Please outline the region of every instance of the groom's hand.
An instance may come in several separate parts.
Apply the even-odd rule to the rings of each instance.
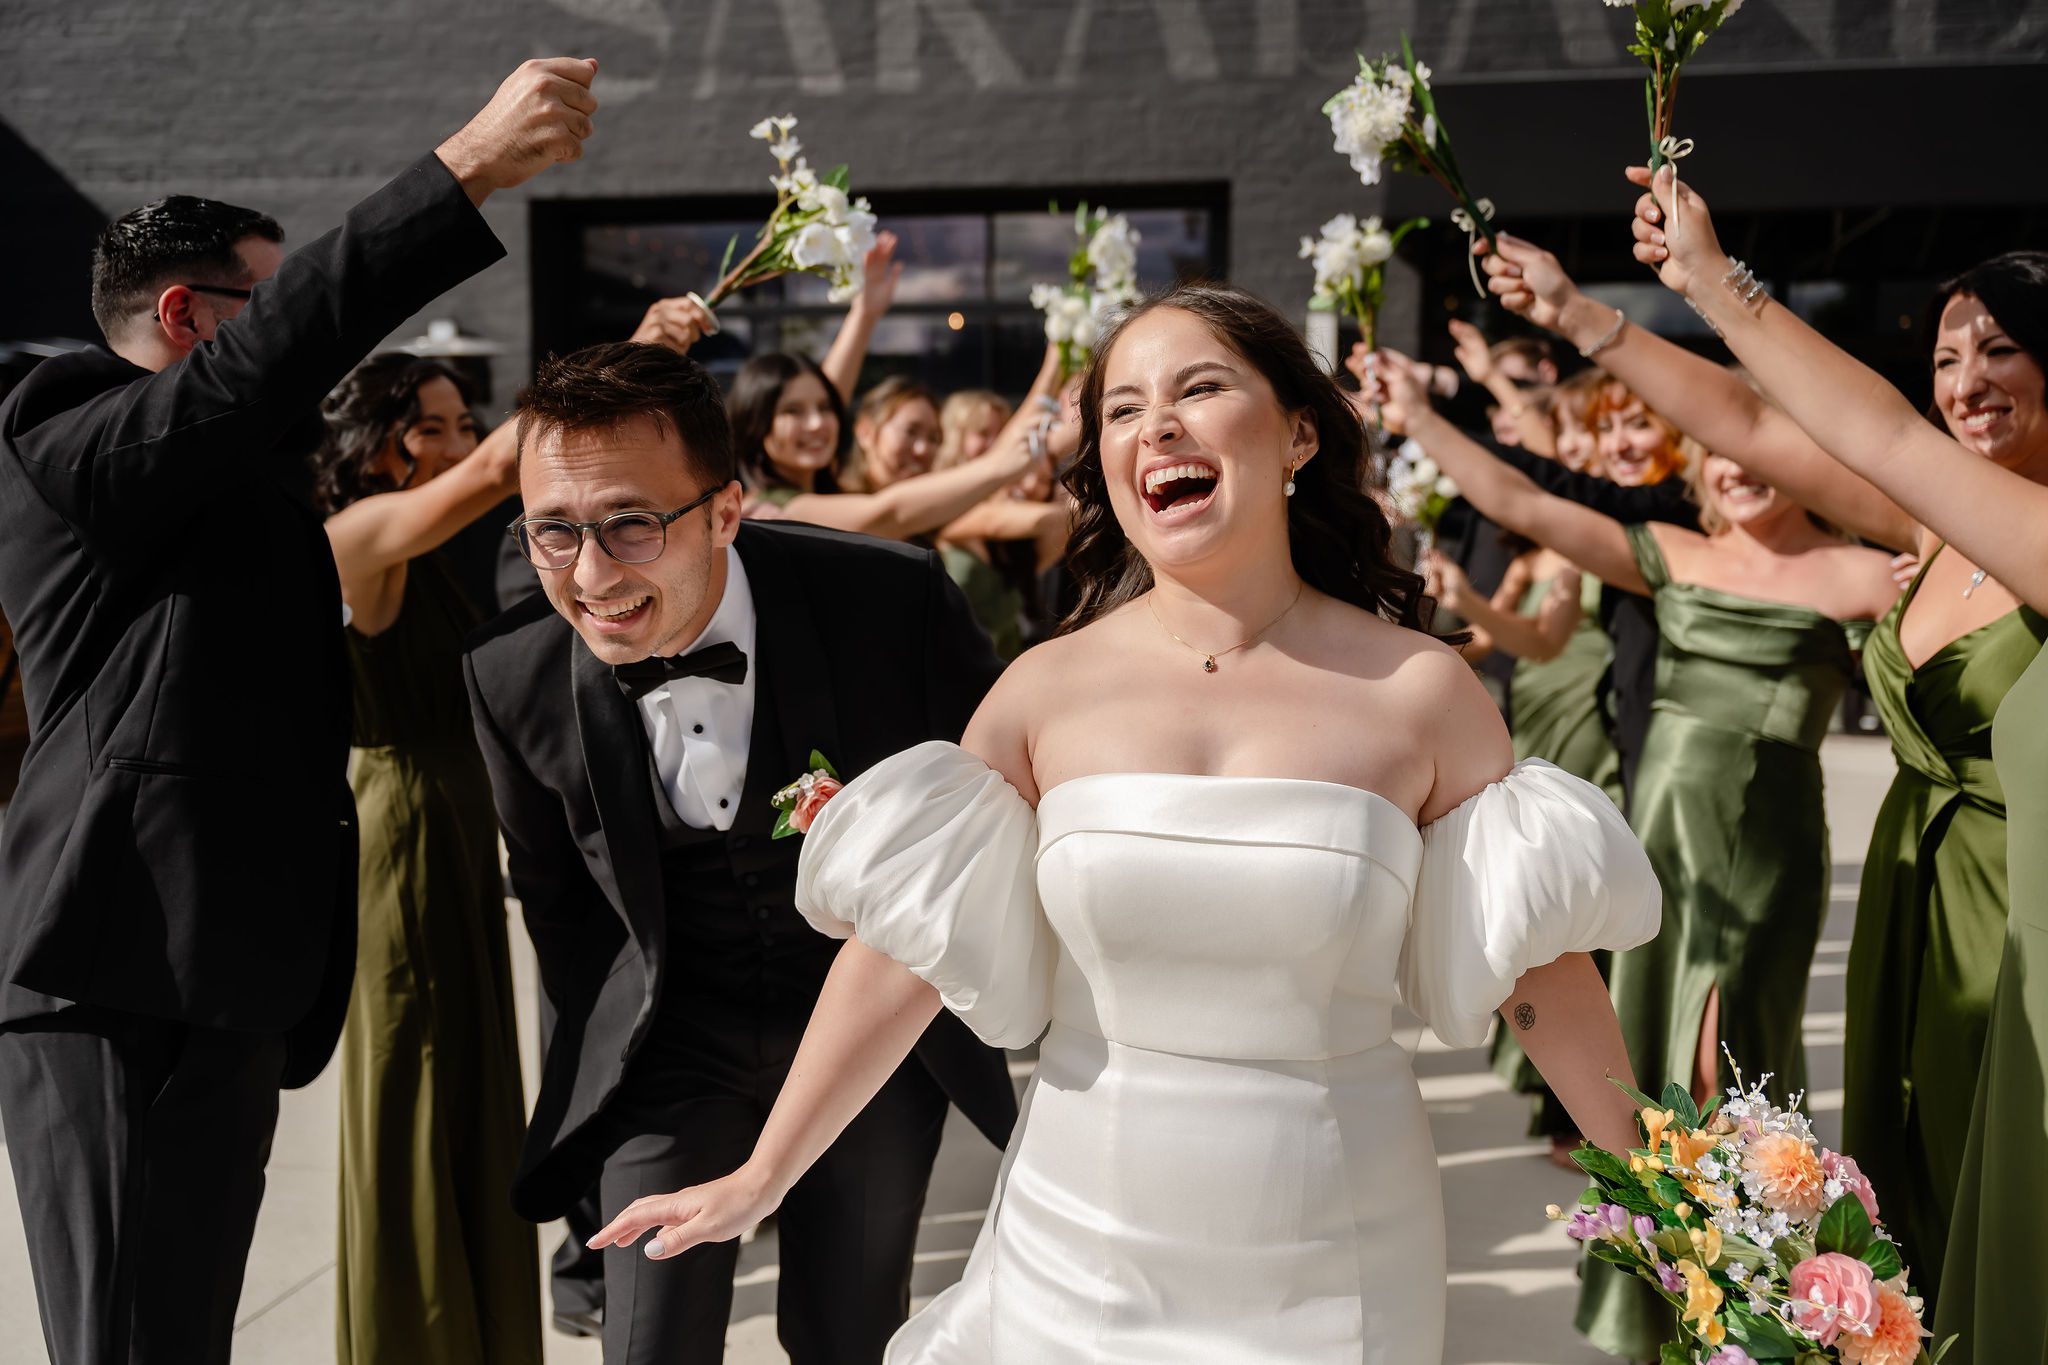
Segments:
[[[554,163],[581,158],[583,143],[593,132],[592,116],[599,105],[590,88],[598,67],[595,59],[549,58],[525,61],[503,82],[487,106],[437,149],[437,155],[463,186],[473,203],[480,205],[492,192],[516,186]]]

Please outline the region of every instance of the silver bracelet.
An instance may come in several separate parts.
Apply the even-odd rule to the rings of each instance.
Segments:
[[[1626,314],[1620,309],[1615,308],[1616,317],[1612,327],[1597,341],[1590,346],[1581,348],[1580,353],[1583,358],[1590,360],[1616,342],[1627,324]]]
[[[1742,261],[1729,256],[1730,267],[1720,282],[1731,291],[1746,308],[1756,305],[1758,300],[1769,296],[1766,287]]]
[[[1689,295],[1682,295],[1689,308],[1701,319],[1717,339],[1725,339],[1725,333],[1710,315]]]

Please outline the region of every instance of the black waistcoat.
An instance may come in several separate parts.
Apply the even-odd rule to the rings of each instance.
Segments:
[[[772,793],[801,774],[774,770],[784,761],[774,710],[762,688],[758,692],[743,794],[729,831],[688,826],[675,814],[648,751],[649,780],[663,844],[661,867],[666,913],[669,968],[658,1013],[662,1021],[689,1021],[712,1011],[809,1017],[838,944],[806,923],[793,904],[801,838],[773,839]]]

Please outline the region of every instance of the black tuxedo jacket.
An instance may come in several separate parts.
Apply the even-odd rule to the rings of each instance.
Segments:
[[[98,348],[45,361],[0,406],[0,607],[15,627],[32,738],[0,841],[0,1025],[80,1002],[221,1028],[288,1034],[287,1084],[304,1084],[325,1064],[339,1030],[354,966],[354,812],[345,780],[350,718],[337,571],[320,521],[302,495],[320,399],[383,337],[440,293],[497,259],[503,251],[450,173],[431,155],[355,207],[340,228],[294,252],[215,339],[156,375]]]
[[[515,1207],[538,1222],[556,1216],[591,1185],[606,1153],[581,1150],[571,1139],[610,1099],[655,1016],[670,970],[659,828],[639,711],[544,596],[535,595],[473,636],[466,668],[478,737],[491,777],[509,854],[511,878],[538,955],[541,981],[558,1015],[514,1193]],[[819,750],[848,778],[905,748],[930,739],[956,740],[1002,666],[962,598],[930,552],[792,522],[747,522],[736,543],[757,607],[756,706],[774,706],[784,752],[749,754],[749,771],[770,764],[778,784],[808,770],[810,751]],[[1004,1059],[943,1011],[918,1044],[917,1054],[948,1095],[992,1142],[1006,1144],[1017,1111]]]

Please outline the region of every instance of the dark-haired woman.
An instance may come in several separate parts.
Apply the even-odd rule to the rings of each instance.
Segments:
[[[479,444],[467,394],[451,369],[408,355],[381,355],[364,362],[329,399],[315,477],[352,622],[346,632],[353,672],[355,753],[351,771],[360,824],[357,973],[340,1049],[341,1111],[337,1342],[342,1365],[539,1363],[541,1347],[534,1229],[507,1202],[524,1121],[496,819],[486,772],[474,743],[460,664],[463,638],[481,619],[435,551],[516,486],[516,447],[509,423]]]
[[[1612,332],[1600,359],[1692,435],[1741,455],[1745,467],[1835,523],[1882,546],[1918,552],[1921,572],[1868,642],[1864,670],[1900,766],[1880,810],[1864,866],[1848,968],[1843,1141],[1875,1183],[1919,1289],[1937,1303],[1993,991],[2006,938],[2009,897],[2005,771],[1991,762],[1991,726],[2005,696],[2041,651],[2048,623],[2004,578],[1943,538],[1862,472],[1905,435],[1847,408],[1818,415],[1817,400],[1773,370],[1778,352],[1736,353],[1782,407],[1774,406],[1734,376],[1617,318],[1615,310],[1583,297],[1546,252],[1503,236],[1502,256],[1487,267],[1505,302],[1584,346]],[[1940,291],[1929,336],[1935,418],[1960,447],[2035,483],[2048,482],[2048,448],[2038,358],[2048,337],[2039,288],[2013,258],[2002,258]],[[1714,244],[1705,207],[1679,261],[1658,259],[1664,279],[1719,317],[1735,285],[1779,325],[1791,324]],[[1660,224],[1638,220],[1643,251],[1666,249]],[[1869,449],[1853,460],[1837,459],[1853,430]],[[2014,339],[2032,325],[2032,349]],[[1889,422],[1895,402],[1877,406]],[[1690,197],[1679,222],[1691,224]],[[1746,313],[1735,328],[1751,335]]]
[[[1912,1137],[1885,1142],[1888,1159],[1908,1158],[1901,1190],[1850,1140],[1886,1205],[1928,1222],[1927,1175],[1937,1177],[1931,1217],[1953,1212],[1945,1244],[1905,1245],[1918,1285],[1930,1287],[1929,1251],[1940,1259],[1935,1339],[1961,1334],[1951,1358],[1982,1364],[2048,1360],[2048,1297],[2042,1296],[2039,1214],[2048,1202],[2048,794],[2048,652],[2039,647],[2048,619],[2048,560],[2040,535],[2048,520],[2048,252],[2015,252],[1986,261],[1939,287],[1931,314],[1934,424],[1880,379],[1743,283],[1716,242],[1706,204],[1686,189],[1675,227],[1664,226],[1673,191],[1668,176],[1638,201],[1636,255],[1715,318],[1730,345],[1819,450],[1838,463],[1834,481],[1868,481],[1866,497],[1896,502],[1896,529],[1928,552],[1916,592],[1887,625],[1895,643],[1888,683],[1878,694],[1902,726],[1902,779],[1928,759],[1921,737],[1974,716],[1969,748],[1945,747],[1935,756],[1966,781],[1949,817],[1951,831],[1991,795],[2002,797],[2006,839],[1971,851],[1982,872],[1963,884],[1944,836],[1933,843],[1931,883],[1942,899],[1893,894],[1859,906],[1858,943],[1864,943],[1864,910],[1888,918],[1873,928],[1885,956],[1861,966],[1863,990],[1851,996],[1850,1037],[1858,1037],[1857,1008],[1907,1016],[1899,1033],[1872,1019],[1863,1033],[1894,1044],[1885,1064],[1912,1085],[1911,1095],[1861,1108],[1867,1141],[1902,1113]],[[2013,608],[1981,625],[1949,614],[1995,587]],[[1899,839],[1891,856],[1904,861],[1930,854],[1926,835]],[[1979,941],[1993,918],[2005,919],[2001,954]],[[1967,1133],[1958,1133],[1972,1075],[1976,1075]],[[1968,569],[1953,599],[1939,590]],[[1929,998],[1961,987],[1960,999]]]
[[[623,1245],[656,1228],[655,1259],[733,1236],[768,1210],[874,1091],[943,1002],[994,1044],[1044,1039],[1026,1107],[965,1277],[898,1333],[890,1362],[1032,1365],[1053,1361],[1439,1360],[1446,1291],[1437,1161],[1391,1008],[1404,999],[1454,1045],[1478,1045],[1496,1008],[1508,1013],[1586,1132],[1611,1146],[1632,1140],[1630,1103],[1606,1081],[1628,1066],[1589,948],[1633,946],[1656,930],[1656,889],[1640,849],[1603,793],[1545,764],[1514,765],[1497,711],[1456,652],[1430,636],[1420,580],[1391,563],[1387,521],[1362,492],[1360,420],[1283,316],[1239,291],[1190,285],[1141,307],[1109,332],[1083,386],[1073,567],[1082,596],[1065,635],[1023,655],[1000,679],[959,745],[924,744],[854,777],[809,826],[797,902],[822,930],[846,937],[786,1085],[750,1161],[724,1180],[632,1204],[594,1243]]]

